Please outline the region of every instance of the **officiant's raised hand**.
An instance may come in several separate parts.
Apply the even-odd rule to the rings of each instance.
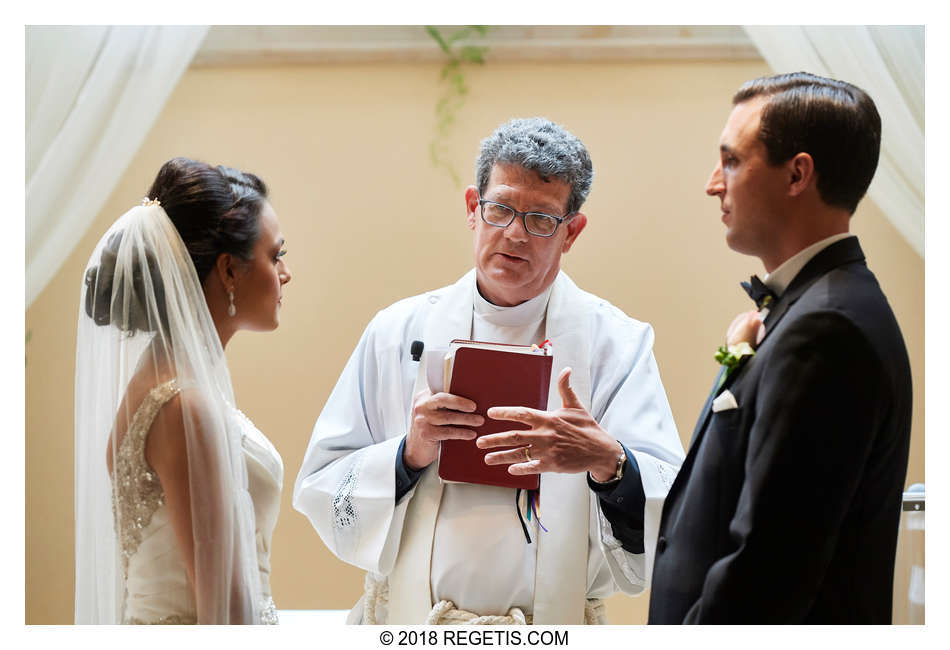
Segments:
[[[484,424],[484,418],[472,412],[476,409],[476,403],[466,398],[443,392],[433,394],[426,388],[414,396],[411,418],[411,428],[407,435],[403,458],[405,463],[412,469],[419,470],[434,462],[438,458],[440,441],[450,439],[472,440],[476,436],[475,431],[466,427],[476,427]]]
[[[558,378],[558,387],[563,407],[554,411],[542,411],[525,407],[492,407],[487,412],[488,418],[519,422],[529,425],[532,429],[510,431],[482,436],[475,442],[480,449],[516,446],[512,449],[490,453],[484,458],[487,465],[509,464],[508,472],[515,475],[534,474],[543,472],[576,473],[589,471],[595,480],[607,481],[615,475],[618,457],[622,450],[621,444],[602,428],[582,404],[570,386],[571,368],[564,368]]]

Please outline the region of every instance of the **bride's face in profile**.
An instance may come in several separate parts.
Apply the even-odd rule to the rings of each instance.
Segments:
[[[253,247],[252,257],[235,283],[234,298],[236,317],[240,319],[242,329],[269,331],[278,327],[283,285],[291,280],[291,271],[284,258],[286,251],[276,214],[269,202],[264,201],[259,219],[259,236]]]

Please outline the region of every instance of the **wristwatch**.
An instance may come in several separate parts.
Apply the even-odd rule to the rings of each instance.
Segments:
[[[606,481],[599,481],[590,474],[590,479],[595,483],[601,485],[605,485],[618,482],[622,477],[625,464],[627,459],[625,450],[621,444],[621,451],[618,458],[615,476]]]

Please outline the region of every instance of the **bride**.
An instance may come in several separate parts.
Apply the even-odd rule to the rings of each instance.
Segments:
[[[254,624],[278,622],[269,584],[270,539],[276,522],[283,479],[282,459],[268,439],[236,408],[223,348],[239,329],[268,331],[278,327],[282,288],[291,279],[279,226],[264,183],[252,174],[177,157],[164,164],[142,204],[129,210],[110,227],[94,250],[85,272],[79,313],[75,401],[76,623]]]

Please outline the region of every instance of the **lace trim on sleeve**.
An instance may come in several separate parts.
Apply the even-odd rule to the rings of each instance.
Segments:
[[[337,487],[331,503],[333,528],[338,544],[355,545],[359,534],[359,512],[352,498],[353,493],[360,478],[363,463],[361,453],[357,451],[352,453],[348,461],[350,465]]]

